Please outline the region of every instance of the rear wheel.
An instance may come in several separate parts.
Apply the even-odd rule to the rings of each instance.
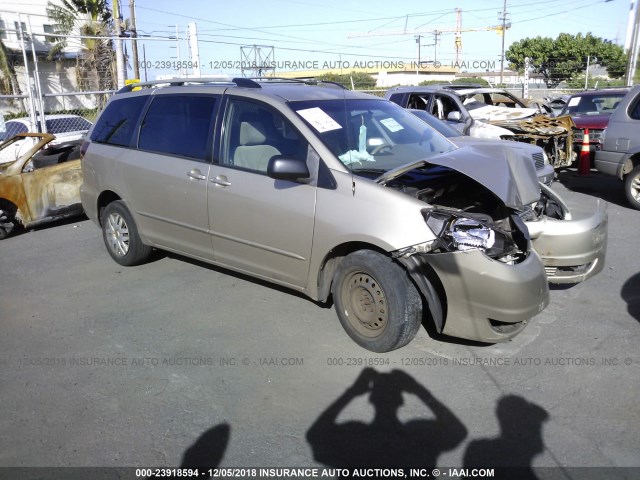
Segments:
[[[627,199],[633,208],[640,210],[640,165],[637,165],[625,178],[625,192]]]
[[[332,289],[336,312],[343,327],[353,340],[366,349],[375,352],[387,352],[404,346],[414,338],[421,324],[422,316],[422,303],[420,295],[404,270],[390,258],[374,251],[362,250],[348,255],[340,264],[335,274]]]
[[[103,237],[107,250],[113,259],[122,266],[133,266],[144,262],[148,260],[152,252],[152,247],[143,244],[138,234],[136,225],[131,215],[123,202],[119,200],[109,204],[104,208],[101,219]]]

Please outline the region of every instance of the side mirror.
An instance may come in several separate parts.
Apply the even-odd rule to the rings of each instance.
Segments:
[[[447,119],[449,121],[456,122],[460,122],[462,117],[460,112],[458,111],[453,111],[448,114]]]
[[[267,173],[270,178],[293,181],[294,180],[305,179],[311,176],[305,161],[281,156],[274,156],[269,160],[267,168]]]

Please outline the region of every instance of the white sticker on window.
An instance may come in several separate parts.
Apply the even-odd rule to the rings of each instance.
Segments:
[[[395,119],[391,118],[386,118],[381,120],[380,119],[380,123],[384,125],[389,131],[394,132],[404,129]]]
[[[581,97],[574,97],[569,100],[568,105],[569,107],[573,107],[578,105],[580,103]]]
[[[317,107],[307,109],[299,110],[296,112],[307,121],[317,130],[321,133],[342,128],[338,123],[334,121],[331,117],[318,107]]]

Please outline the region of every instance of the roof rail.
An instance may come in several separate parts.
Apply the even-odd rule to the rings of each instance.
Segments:
[[[186,84],[231,84],[234,80],[230,77],[217,77],[213,78],[201,77],[184,77],[182,78],[173,78],[133,83],[125,86],[117,91],[118,94],[132,91],[134,88],[143,87],[149,87],[162,85],[179,86]]]
[[[347,89],[344,85],[336,82],[321,80],[314,78],[297,79],[293,78],[271,77],[253,77],[249,78],[241,77],[218,77],[214,78],[200,77],[186,77],[182,78],[173,78],[134,83],[127,85],[116,92],[117,94],[130,92],[137,88],[159,86],[165,85],[170,86],[181,86],[185,84],[216,84],[229,85],[234,84],[239,87],[250,88],[262,88],[261,83],[292,83],[310,85],[324,85],[336,88]]]
[[[249,78],[234,78],[233,81],[236,85],[251,88],[261,88],[260,83],[292,83],[310,85],[324,85],[343,89],[347,90],[345,86],[337,82],[328,81],[317,79],[313,77],[303,78],[268,77],[251,77]]]

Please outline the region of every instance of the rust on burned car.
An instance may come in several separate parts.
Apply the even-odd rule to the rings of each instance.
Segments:
[[[15,224],[21,224],[24,228],[83,212],[79,195],[79,189],[82,182],[81,162],[78,148],[74,145],[61,145],[48,149],[43,148],[56,138],[52,134],[24,133],[15,136],[0,145],[0,149],[19,141],[35,141],[29,150],[14,161],[0,166],[0,238],[4,238],[11,230]]]

